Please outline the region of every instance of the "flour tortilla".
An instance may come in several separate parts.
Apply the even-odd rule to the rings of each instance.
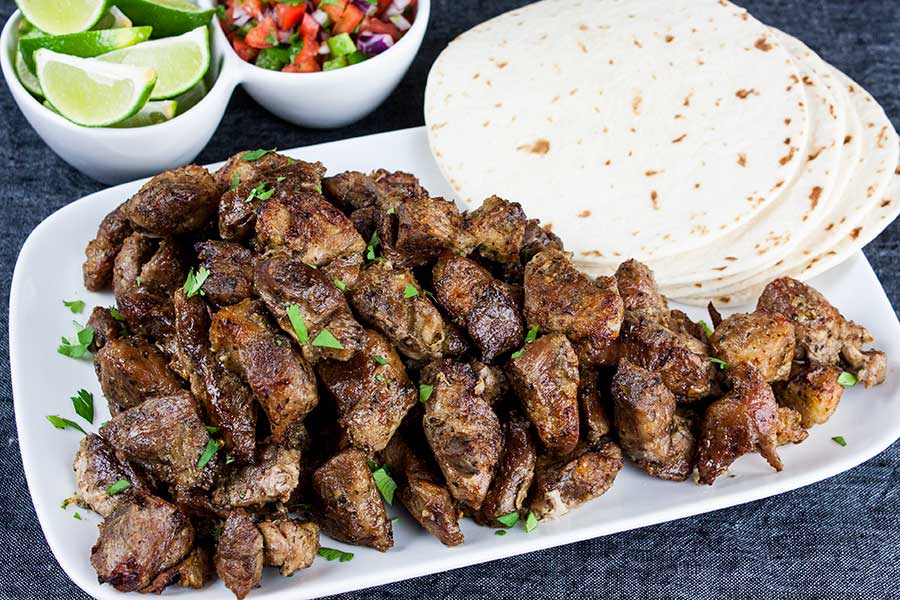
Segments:
[[[796,178],[808,143],[809,116],[802,87],[792,84],[800,75],[774,34],[743,10],[723,1],[699,0],[546,0],[493,19],[458,37],[441,55],[430,72],[425,107],[431,149],[443,173],[466,205],[475,206],[493,193],[521,203],[527,214],[551,225],[583,264],[611,265],[630,256],[652,261],[706,246],[750,222]]]

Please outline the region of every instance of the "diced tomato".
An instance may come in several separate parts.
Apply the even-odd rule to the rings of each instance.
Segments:
[[[337,22],[346,8],[347,2],[344,0],[320,0],[317,5],[319,9],[326,13],[333,22]]]
[[[292,5],[280,3],[275,5],[275,17],[279,30],[286,31],[293,29],[301,20],[306,13],[304,4],[298,5]]]
[[[245,61],[251,61],[258,55],[258,50],[247,45],[244,41],[236,37],[232,39],[232,44],[236,53],[237,53],[239,57]]]
[[[376,15],[381,16],[387,9],[391,4],[393,0],[378,0],[377,8],[376,11]]]
[[[245,43],[252,47],[260,49],[273,47],[272,38],[277,39],[277,34],[274,22],[270,17],[266,17],[256,26],[248,31],[245,37]]]
[[[319,42],[314,38],[307,38],[303,40],[303,46],[300,52],[296,56],[294,60],[294,64],[300,64],[306,60],[310,59],[315,60],[320,46]]]
[[[315,57],[309,57],[299,62],[295,62],[295,65],[301,73],[321,71],[321,67]]]
[[[367,18],[362,21],[360,28],[361,32],[367,31],[378,34],[389,34],[396,43],[401,37],[401,33],[397,27],[392,23],[389,23],[376,18]]]
[[[308,14],[304,14],[302,20],[299,30],[300,36],[303,39],[316,38],[320,27],[319,23]]]
[[[339,19],[335,23],[333,30],[334,34],[348,33],[352,32],[363,19],[365,15],[361,10],[352,4],[348,4],[345,8]]]
[[[280,70],[283,72],[299,73],[302,72],[298,66],[294,64],[289,64],[285,66]]]
[[[263,12],[261,2],[260,0],[242,0],[241,5],[242,9],[253,17],[258,20],[263,20]]]

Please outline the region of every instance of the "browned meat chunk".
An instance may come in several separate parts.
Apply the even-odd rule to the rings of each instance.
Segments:
[[[858,380],[867,388],[880,384],[885,380],[887,368],[887,361],[885,353],[874,349],[865,351],[860,350],[857,345],[845,345],[842,351],[842,357],[850,370],[855,373]]]
[[[149,398],[175,395],[183,390],[181,382],[167,365],[167,359],[156,347],[137,337],[110,340],[95,356],[94,365],[103,393],[109,404],[110,413],[114,416],[123,411],[139,405]]]
[[[367,455],[363,452],[353,448],[342,451],[313,472],[313,485],[319,500],[320,517],[319,524],[328,535],[340,541],[348,543],[369,546],[383,552],[394,546],[391,525],[367,463]]]
[[[99,537],[91,551],[91,562],[101,583],[108,583],[121,592],[140,591],[150,586],[156,577],[179,564],[188,554],[194,542],[194,531],[188,518],[174,506],[163,500],[150,496],[140,494],[128,498],[109,516],[99,525]]]
[[[319,270],[311,267],[297,257],[275,256],[258,261],[254,274],[254,282],[257,291],[283,330],[293,337],[301,347],[304,357],[310,362],[314,363],[323,358],[344,361],[363,348],[366,342],[365,332],[352,315],[344,295],[338,287]],[[300,340],[287,312],[292,306],[297,308],[307,331],[308,338],[305,343]],[[321,345],[318,336],[326,330],[333,336],[341,347],[335,348]]]
[[[100,224],[96,237],[88,243],[85,251],[86,257],[83,267],[83,279],[85,287],[91,291],[100,291],[108,287],[112,282],[114,261],[124,242],[132,233],[132,227],[121,205],[108,214]]]
[[[318,403],[318,396],[314,374],[310,366],[291,346],[290,339],[277,333],[269,321],[264,305],[260,302],[248,300],[219,311],[213,318],[210,334],[211,347],[230,370],[244,378],[258,399],[270,421],[274,442],[280,442],[289,438],[292,431]]]
[[[644,264],[634,259],[630,259],[620,264],[615,274],[618,290],[623,302],[625,311],[630,319],[636,321],[644,319],[664,325],[668,325],[669,317],[669,312],[667,300],[659,291],[653,272]]]
[[[238,600],[242,600],[254,589],[258,587],[262,574],[264,558],[264,548],[263,537],[250,515],[241,509],[230,512],[218,540],[215,555],[215,564],[216,572],[227,588],[233,592]]]
[[[522,260],[526,262],[539,253],[548,250],[557,250],[561,251],[564,249],[562,240],[551,231],[549,227],[543,227],[537,219],[529,219],[527,222],[521,251],[520,253]]]
[[[94,334],[92,342],[88,349],[91,352],[96,355],[99,350],[104,347],[107,341],[117,339],[126,332],[127,327],[123,321],[116,319],[113,315],[112,311],[108,308],[98,306],[93,309],[86,325],[94,330]]]
[[[777,445],[780,446],[791,443],[798,444],[804,441],[808,436],[808,431],[802,427],[802,417],[799,412],[789,407],[778,406],[778,419],[776,429],[776,435]]]
[[[504,398],[509,388],[509,381],[502,367],[485,364],[473,359],[467,362],[477,377],[477,381],[475,389],[476,394],[481,396],[489,405],[494,406]]]
[[[378,187],[372,178],[360,172],[354,171],[349,171],[330,177],[324,178],[322,182],[323,194],[328,200],[344,212],[349,214],[356,210],[374,206],[380,194]]]
[[[397,223],[396,236],[392,249],[401,257],[397,262],[403,266],[412,267],[423,265],[432,261],[444,251],[449,251],[464,255],[470,254],[475,245],[475,239],[464,230],[462,218],[455,204],[451,201],[440,198],[423,198],[404,202],[396,208]]]
[[[566,335],[575,347],[584,366],[606,364],[609,350],[618,338],[624,315],[623,303],[616,288],[614,279],[609,278],[593,281],[573,267],[568,255],[561,251],[551,249],[538,254],[526,265],[524,281],[525,293],[524,307],[526,320],[529,325],[539,325],[542,333],[560,333]]]
[[[380,193],[376,201],[376,205],[383,210],[387,211],[391,208],[397,209],[402,202],[426,199],[430,196],[428,191],[420,185],[419,181],[414,175],[400,171],[392,172],[382,169],[378,169],[371,174],[371,178],[375,181]]]
[[[471,368],[467,364],[448,361],[439,361],[429,366],[422,374],[422,382],[433,387],[432,395],[425,403],[425,414],[423,422],[426,438],[445,477],[452,495],[458,500],[476,510],[480,508],[498,463],[502,444],[502,437],[499,421],[492,409],[475,391],[477,380]]]
[[[789,319],[778,313],[755,312],[750,314],[741,313],[732,315],[722,321],[716,328],[709,340],[713,355],[729,365],[747,362],[753,364],[768,383],[787,379],[790,373],[795,349],[795,338],[794,327]]]
[[[836,409],[842,397],[843,387],[837,382],[842,370],[832,365],[812,364],[803,367],[793,374],[789,380],[774,386],[774,393],[779,404],[794,409],[801,415],[802,426],[806,428],[827,422]]]
[[[368,331],[366,346],[346,362],[324,361],[317,364],[317,371],[321,384],[335,400],[341,425],[346,431],[350,443],[354,446],[370,452],[381,450],[386,446],[403,419],[418,399],[418,394],[408,376],[400,358],[386,339],[375,331]]]
[[[563,458],[556,458],[546,455],[538,458],[530,498],[530,508],[538,519],[553,519],[563,515],[586,502],[602,495],[612,486],[616,476],[623,466],[622,451],[614,442],[606,442],[596,447],[579,446],[573,454]]]
[[[485,258],[503,264],[520,264],[520,252],[524,243],[527,219],[519,203],[507,201],[496,196],[492,196],[484,201],[480,207],[465,215],[465,229],[474,239],[478,253]]]
[[[480,510],[476,515],[476,520],[483,525],[499,526],[498,518],[513,512],[521,512],[523,508],[533,477],[537,455],[537,446],[531,434],[529,421],[515,411],[511,411],[502,424],[503,436],[503,449],[497,470]]]
[[[194,248],[203,267],[207,269],[209,274],[203,286],[206,298],[216,306],[222,307],[238,303],[254,295],[253,280],[254,255],[251,251],[236,243],[213,240],[197,243]]]
[[[601,397],[600,388],[596,371],[589,369],[581,369],[579,377],[578,397],[581,427],[585,439],[590,445],[598,442],[612,430],[611,419]]]
[[[281,576],[290,576],[297,571],[311,566],[319,548],[319,527],[314,523],[285,518],[269,521],[263,521],[257,524],[262,535],[264,544],[264,561],[267,566],[279,567]]]
[[[257,507],[274,502],[287,503],[298,484],[300,471],[300,451],[272,444],[257,450],[256,462],[230,471],[226,477],[220,481],[212,496],[213,505],[225,508],[238,508]]]
[[[207,490],[211,488],[218,465],[217,456],[213,456],[203,468],[198,468],[198,463],[210,441],[209,433],[198,416],[192,399],[187,392],[172,396],[148,399],[141,404],[118,415],[101,427],[100,434],[126,459],[145,470],[151,477],[165,482],[179,493],[198,489]]]
[[[668,327],[675,333],[692,337],[704,343],[708,342],[709,335],[704,327],[701,323],[692,321],[687,314],[679,310],[672,310],[669,314],[669,323]]]
[[[215,178],[218,189],[223,193],[241,183],[251,183],[264,178],[272,172],[280,169],[296,161],[284,155],[274,152],[269,152],[252,160],[244,158],[249,155],[251,159],[253,155],[251,150],[246,150],[231,156],[221,168],[215,173]],[[316,163],[310,167],[318,166],[319,177],[325,172],[320,164]]]
[[[464,326],[480,351],[482,360],[491,362],[504,353],[512,351],[521,345],[524,334],[524,326],[518,301],[509,285],[493,278],[488,271],[473,261],[454,254],[444,254],[432,269],[435,291],[438,302]]]
[[[136,229],[155,235],[164,236],[180,234],[200,230],[213,222],[219,198],[219,193],[215,180],[211,174],[202,167],[193,164],[185,167],[164,172],[154,177],[122,206],[125,214]]]
[[[364,320],[384,333],[400,352],[412,359],[438,358],[443,354],[447,335],[446,327],[441,314],[421,290],[411,272],[405,269],[394,268],[389,261],[379,261],[369,265],[362,271],[356,285],[350,292],[350,301],[357,314]]]
[[[696,448],[696,442],[688,421],[676,413],[676,398],[663,384],[660,376],[633,364],[626,360],[622,360],[612,381],[612,393],[615,404],[615,424],[621,446],[625,453],[643,469],[653,476],[671,480],[686,480],[693,471]]]
[[[382,454],[385,463],[391,465],[391,472],[398,486],[396,495],[413,518],[427,531],[436,537],[446,546],[455,546],[463,543],[464,537],[458,526],[457,507],[448,489],[434,469],[397,435],[393,437]]]
[[[569,341],[561,333],[544,336],[525,346],[524,352],[509,362],[509,376],[526,414],[536,428],[539,437],[548,450],[556,454],[565,454],[573,451],[578,442],[580,429],[578,398],[579,374],[579,361]]]
[[[738,457],[751,452],[759,452],[776,471],[781,471],[782,464],[776,452],[778,421],[778,407],[771,389],[756,369],[750,363],[740,363],[726,370],[728,381],[732,388],[726,395],[712,403],[707,409],[702,422],[698,460],[699,481],[710,486],[715,479],[726,472],[728,468]]]
[[[75,479],[80,498],[89,505],[92,510],[106,518],[136,490],[146,488],[143,479],[128,464],[121,461],[115,456],[115,451],[105,440],[94,434],[88,434],[82,439],[74,460]],[[131,488],[121,493],[110,495],[106,489],[121,480],[126,480],[131,484]]]

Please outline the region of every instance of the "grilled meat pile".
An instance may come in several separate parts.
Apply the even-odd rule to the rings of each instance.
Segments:
[[[808,428],[827,421],[840,400],[844,370],[868,387],[884,380],[885,356],[862,347],[873,340],[863,327],[847,320],[814,289],[788,278],[769,284],[753,313],[722,317],[710,306],[714,331],[669,308],[648,267],[629,259],[610,277],[592,279],[576,270],[559,237],[526,216],[518,204],[495,197],[462,215],[453,202],[431,196],[411,174],[348,172],[325,178],[325,167],[259,151],[235,155],[215,175],[196,165],[160,174],[105,218],[87,248],[83,282],[89,290],[114,289],[117,309],[95,308],[90,319],[94,365],[113,418],[84,439],[74,460],[79,501],[105,517],[90,559],[100,580],[122,591],[158,592],[173,583],[200,588],[216,574],[239,599],[256,588],[266,565],[288,576],[311,565],[319,549],[319,530],[338,540],[387,552],[394,541],[384,502],[396,498],[422,527],[450,547],[464,542],[458,519],[468,515],[489,528],[555,518],[608,491],[627,458],[651,476],[684,481],[697,471],[701,483],[712,484],[741,454],[758,453],[776,470],[783,468],[776,447],[805,440]]]

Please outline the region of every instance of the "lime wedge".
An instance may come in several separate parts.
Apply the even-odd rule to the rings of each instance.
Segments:
[[[176,101],[172,100],[164,101],[152,101],[148,102],[135,114],[118,123],[111,125],[111,127],[118,128],[126,128],[141,127],[161,123],[172,119],[177,113],[178,105]]]
[[[147,40],[152,32],[150,27],[126,28],[89,31],[63,35],[30,37],[19,39],[19,49],[26,64],[31,70],[35,69],[33,54],[40,48],[45,48],[61,53],[85,58],[97,56]]]
[[[153,37],[159,38],[182,34],[198,27],[209,23],[214,10],[202,8],[187,0],[115,0],[117,5],[135,24],[153,26]]]
[[[115,6],[111,6],[108,12],[104,14],[98,22],[94,25],[93,29],[112,29],[117,28],[132,27],[133,25],[131,20]]]
[[[88,30],[96,24],[107,10],[108,6],[108,0],[16,0],[16,4],[24,15],[34,26],[43,31],[55,35],[79,32]]]
[[[193,88],[174,98],[177,103],[177,114],[179,115],[184,113],[198,103],[209,92],[205,82],[201,79]]]
[[[29,70],[17,48],[16,55],[15,70],[22,85],[32,94],[39,97],[43,97],[43,92],[37,79],[33,73]]]
[[[154,68],[158,75],[158,80],[150,98],[154,100],[171,98],[189,90],[201,80],[209,68],[210,58],[207,27],[201,26],[191,31],[179,36],[146,42],[98,56],[100,60],[130,65]]]
[[[136,113],[147,101],[157,79],[155,71],[151,68],[117,64],[88,58],[81,58],[57,53],[47,49],[38,49],[34,56],[37,67],[37,77],[47,99],[63,116],[80,125],[96,127],[110,125],[121,121]]]

